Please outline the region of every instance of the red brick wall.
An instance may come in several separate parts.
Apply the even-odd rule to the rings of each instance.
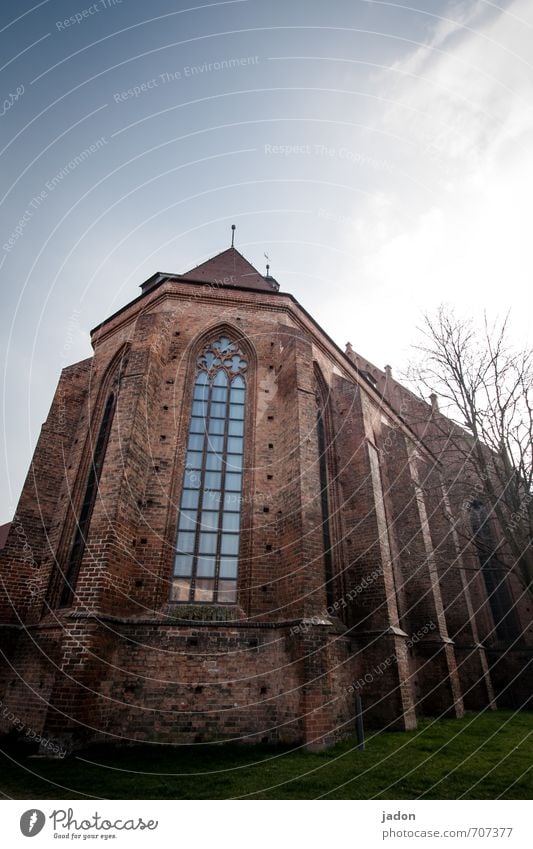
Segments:
[[[491,703],[491,679],[486,657],[478,643],[490,630],[490,613],[478,574],[467,572],[474,552],[459,542],[462,567],[443,507],[441,465],[288,296],[167,282],[110,320],[95,333],[95,357],[64,371],[0,562],[5,586],[0,621],[9,626],[32,624],[31,631],[4,628],[2,682],[6,701],[29,724],[58,735],[68,730],[85,739],[102,735],[190,742],[217,739],[306,741],[319,747],[353,731],[354,697],[361,693],[367,723],[402,728],[414,726],[416,700],[420,712],[461,711],[461,687],[473,707]],[[220,332],[238,335],[249,364],[239,604],[216,613],[222,622],[209,622],[214,611],[196,606],[169,606],[174,544],[196,358],[203,341]],[[74,600],[69,611],[46,608],[50,582],[66,564],[105,400],[120,372],[120,390]],[[318,360],[327,399],[329,504],[333,545],[334,604],[326,601],[316,397]],[[431,621],[435,626],[422,642],[412,644],[413,635]],[[500,693],[506,689],[502,666],[493,661]],[[451,511],[459,510],[460,494],[450,489]]]

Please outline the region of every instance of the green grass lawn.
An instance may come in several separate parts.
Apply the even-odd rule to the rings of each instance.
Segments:
[[[498,712],[468,715],[460,720],[421,721],[417,731],[405,733],[368,733],[366,751],[357,752],[355,740],[346,741],[325,752],[312,753],[280,747],[221,745],[196,745],[188,747],[138,746],[125,748],[93,747],[63,760],[49,760],[3,751],[0,778],[0,791],[7,798],[206,799],[226,799],[240,797],[267,799],[371,799],[461,798],[472,799],[531,799],[533,795],[533,713]]]

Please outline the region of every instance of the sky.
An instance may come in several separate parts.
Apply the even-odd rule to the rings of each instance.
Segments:
[[[2,102],[0,109],[0,246],[2,378],[2,429],[0,523],[11,519],[62,368],[91,354],[89,330],[139,294],[138,285],[157,271],[181,273],[229,246],[232,222],[236,224],[236,247],[262,272],[268,255],[272,272],[284,291],[292,293],[343,349],[348,340],[363,357],[398,374],[407,366],[423,315],[446,301],[464,317],[503,316],[510,310],[513,337],[518,345],[527,344],[531,310],[533,159],[533,3],[529,0],[489,0],[387,2],[380,0],[234,0],[207,3],[128,0],[44,0],[34,5],[23,0],[0,7]]]

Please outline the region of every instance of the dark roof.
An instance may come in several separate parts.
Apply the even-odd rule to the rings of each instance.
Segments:
[[[270,292],[275,291],[279,288],[274,278],[262,276],[248,260],[233,246],[182,274],[171,275],[173,279],[212,284],[218,287],[231,288],[240,288]],[[159,281],[159,274],[155,274],[141,286],[143,293],[154,286]]]

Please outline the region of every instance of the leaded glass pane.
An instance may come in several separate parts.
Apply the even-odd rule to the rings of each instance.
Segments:
[[[200,532],[199,537],[199,544],[198,549],[200,554],[215,554],[216,552],[217,543],[218,535],[215,533]]]
[[[205,511],[205,509],[202,513],[201,522],[201,530],[218,530],[219,522],[219,511]]]
[[[204,435],[194,434],[190,434],[188,441],[188,449],[195,451],[202,451],[204,442]]]
[[[207,442],[207,450],[210,452],[220,454],[223,452],[224,446],[224,436],[217,436],[209,434]]]
[[[232,402],[230,405],[230,419],[235,420],[244,420],[244,406],[239,405]]]
[[[227,472],[225,476],[225,487],[226,491],[231,492],[238,492],[241,490],[242,480],[242,475],[237,473]]]
[[[239,534],[223,534],[221,540],[221,554],[226,555],[237,555],[239,548]]]
[[[230,391],[230,403],[234,403],[242,406],[245,402],[245,394],[244,390],[238,389],[232,387]]]
[[[197,562],[197,570],[196,574],[200,577],[212,578],[215,576],[216,564],[216,557],[210,556],[199,555]]]
[[[242,436],[244,432],[244,422],[236,420],[230,420],[228,423],[228,434],[231,436]]]
[[[227,405],[223,403],[218,403],[212,402],[210,410],[210,417],[213,418],[222,418],[222,419],[226,417],[226,413]]]
[[[192,553],[194,548],[195,537],[195,533],[186,531],[180,531],[178,534],[176,547],[179,552],[188,553]]]
[[[237,578],[238,561],[237,557],[222,557],[220,560],[220,574],[219,572],[221,578]]]
[[[225,404],[227,400],[227,388],[223,387],[213,387],[211,393],[212,401],[217,402],[222,402]]]
[[[190,578],[175,578],[172,584],[171,595],[171,601],[180,602],[185,602],[189,601],[191,584]]]
[[[233,344],[230,339],[226,337],[222,337],[213,343],[213,346],[223,354],[227,354],[238,349],[234,342]]]
[[[219,506],[221,502],[221,493],[212,491],[204,491],[202,501],[202,506],[204,510],[218,510]]]
[[[194,401],[207,401],[208,397],[208,389],[209,389],[207,385],[196,385],[194,390],[193,397]]]
[[[224,512],[223,516],[223,520],[222,527],[223,531],[238,532],[240,527],[240,514],[235,512]]]
[[[207,471],[205,475],[204,485],[206,489],[215,490],[221,490],[221,484],[222,476],[220,472],[215,472]]]
[[[224,494],[223,504],[223,508],[225,512],[239,512],[240,510],[242,500],[240,494],[236,492],[228,492]]]
[[[192,469],[201,469],[202,465],[202,452],[188,451],[186,458],[186,464],[187,468]]]
[[[187,510],[181,510],[179,517],[179,526],[180,530],[189,531],[195,530],[197,521],[197,513],[194,509],[193,511]]]
[[[226,467],[228,471],[234,471],[238,472],[242,471],[243,463],[243,459],[242,455],[236,454],[228,454],[226,460]]]
[[[224,434],[225,426],[225,419],[209,419],[208,431],[209,435],[219,435]]]
[[[198,470],[185,469],[184,486],[190,489],[199,489],[200,485],[200,475]]]
[[[175,559],[174,576],[189,576],[192,574],[193,558],[192,554],[178,554]]]
[[[217,373],[214,379],[213,384],[215,387],[219,387],[224,386],[225,388],[228,384],[228,380],[227,375],[225,371],[221,369]]]
[[[198,602],[212,602],[214,599],[214,593],[215,583],[214,579],[197,579],[194,594],[194,600]]]
[[[209,453],[206,458],[206,470],[213,471],[220,471],[222,468],[222,456],[218,454],[213,454]]]
[[[199,499],[199,491],[187,490],[184,489],[182,493],[181,505],[182,509],[189,508],[193,508],[197,507]]]
[[[239,355],[234,355],[229,361],[229,366],[231,374],[236,374],[242,369],[246,369],[246,364]]]
[[[237,581],[220,580],[218,588],[218,601],[221,603],[236,603],[237,599]]]
[[[205,416],[207,412],[207,401],[197,401],[193,400],[192,408],[192,412],[193,416]]]

